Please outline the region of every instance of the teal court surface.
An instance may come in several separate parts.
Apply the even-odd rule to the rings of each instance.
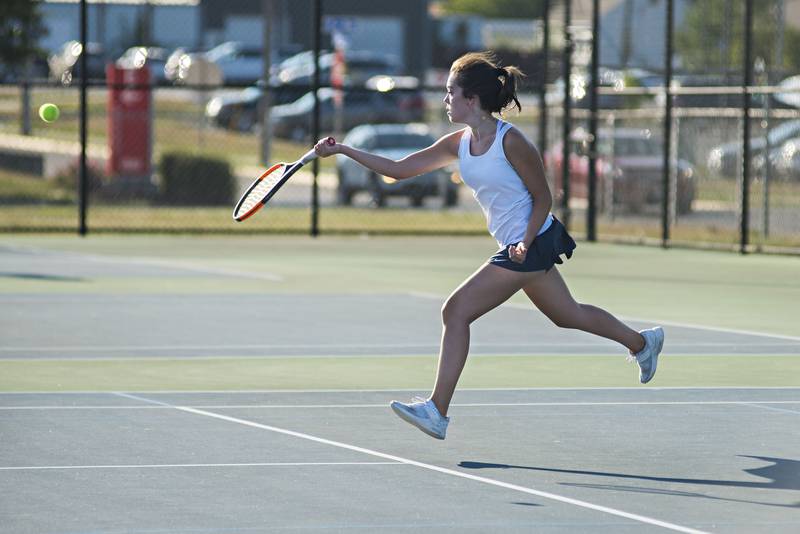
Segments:
[[[796,258],[585,244],[560,269],[577,299],[607,308],[638,329],[661,323],[668,335],[658,373],[650,386],[638,385],[636,368],[612,342],[553,326],[520,295],[472,324],[472,350],[449,414],[452,418],[446,441],[435,441],[394,416],[387,403],[429,393],[433,382],[440,332],[440,309],[446,295],[493,253],[493,242],[480,238],[426,238],[103,236],[80,239],[64,236],[9,236],[0,238],[0,511],[2,532],[61,533],[354,532],[797,532],[800,526],[800,337],[797,325],[800,261]]]

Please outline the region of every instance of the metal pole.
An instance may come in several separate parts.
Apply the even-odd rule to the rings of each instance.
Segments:
[[[80,160],[79,183],[79,235],[85,236],[88,230],[86,222],[88,198],[88,182],[86,150],[87,146],[87,80],[88,76],[87,67],[87,0],[80,0],[80,34],[82,50],[79,60],[81,69],[80,92]]]
[[[597,240],[596,231],[596,212],[597,168],[596,170],[598,123],[597,125],[598,97],[599,47],[600,41],[599,0],[592,0],[592,42],[590,74],[590,106],[589,129],[588,205],[587,214],[587,240],[592,242]]]
[[[261,125],[260,135],[261,139],[261,162],[266,165],[270,163],[271,146],[270,109],[271,111],[272,89],[270,82],[270,76],[272,52],[272,38],[274,26],[273,19],[275,17],[274,0],[262,0],[262,58],[263,63],[262,70],[262,97],[259,101],[257,119]]]
[[[320,132],[320,113],[319,90],[320,83],[319,62],[321,43],[321,27],[322,9],[321,0],[314,0],[314,7],[313,45],[314,49],[314,65],[312,85],[312,89],[314,97],[314,106],[312,128],[312,142],[318,140]],[[311,236],[316,237],[319,233],[318,221],[319,217],[319,203],[318,182],[319,160],[315,159],[312,164],[313,179],[312,183]]]
[[[748,89],[752,84],[752,34],[753,4],[752,0],[745,0],[745,14],[744,21],[745,25],[743,99],[743,152],[742,194],[740,240],[740,253],[746,254],[749,241],[749,193],[751,158],[750,147],[750,96]]]
[[[765,156],[764,163],[765,167],[764,174],[763,197],[763,236],[765,240],[769,237],[770,199],[770,185],[772,178],[772,166],[770,156],[772,149],[770,138],[770,101],[771,95],[764,93],[765,135]]]
[[[540,99],[539,106],[540,110],[539,121],[539,149],[541,154],[545,153],[547,149],[547,120],[548,120],[546,99],[549,59],[549,40],[550,26],[549,22],[550,16],[550,0],[544,0],[543,11],[543,37],[542,60],[542,77],[540,85]]]
[[[562,186],[563,190],[562,207],[562,221],[565,227],[569,230],[570,224],[570,140],[571,118],[571,58],[573,45],[570,34],[571,16],[571,0],[566,0],[564,4],[564,24],[563,77],[564,81],[562,139]]]
[[[663,138],[662,189],[662,248],[668,248],[670,239],[670,185],[672,152],[672,98],[671,94],[672,72],[673,39],[674,25],[674,5],[673,0],[667,0],[666,5],[665,57],[664,86],[665,99],[664,106]]]

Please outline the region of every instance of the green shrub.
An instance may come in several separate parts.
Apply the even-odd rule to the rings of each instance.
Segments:
[[[52,179],[53,186],[57,189],[77,195],[79,191],[80,173],[80,161],[75,161],[66,167],[61,169]],[[92,162],[87,161],[87,177],[88,193],[92,196],[97,196],[102,190],[107,183],[108,179],[101,168]]]
[[[176,205],[230,205],[233,201],[235,186],[235,180],[228,162],[223,159],[178,152],[163,153],[160,163],[161,180],[160,184],[162,200],[166,203]]]

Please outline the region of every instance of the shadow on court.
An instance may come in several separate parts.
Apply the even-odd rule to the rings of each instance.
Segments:
[[[5,278],[29,280],[42,281],[71,282],[82,282],[86,280],[85,278],[76,277],[34,273],[22,273],[12,272],[10,273],[0,273],[0,278]]]
[[[470,469],[516,469],[555,473],[572,474],[670,483],[755,489],[786,490],[800,491],[800,461],[788,459],[747,455],[738,455],[743,458],[751,458],[769,462],[767,466],[742,470],[745,472],[769,480],[762,482],[753,481],[723,480],[665,477],[661,477],[611,472],[576,470],[465,461],[458,463],[459,467]],[[789,504],[781,504],[717,497],[697,493],[651,488],[601,484],[561,483],[562,485],[596,489],[602,489],[646,493],[656,493],[670,495],[705,498],[709,499],[790,508],[800,508],[800,502]]]

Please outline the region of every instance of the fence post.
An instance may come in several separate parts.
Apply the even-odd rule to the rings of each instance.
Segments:
[[[312,85],[312,89],[314,97],[314,105],[312,127],[312,142],[316,142],[319,138],[320,132],[320,113],[319,90],[320,82],[319,63],[321,43],[321,32],[322,4],[321,0],[314,0],[313,44],[314,50],[314,61]],[[319,199],[318,184],[319,158],[313,160],[312,166],[313,178],[312,184],[311,229],[311,236],[315,237],[319,235]]]
[[[87,80],[88,76],[87,67],[87,29],[87,0],[80,0],[80,34],[82,50],[79,60],[81,68],[80,95],[80,151],[79,196],[79,235],[85,236],[88,231],[86,221],[87,215],[88,189],[87,156],[87,133],[88,129],[87,118]]]
[[[546,98],[549,61],[549,37],[550,29],[549,25],[550,15],[550,0],[544,0],[543,11],[543,32],[542,55],[542,69],[540,89],[539,95],[540,99],[539,106],[539,138],[538,143],[540,152],[543,156],[547,149],[547,122],[548,118]]]
[[[674,5],[672,0],[667,0],[666,5],[665,56],[664,93],[665,93],[663,135],[663,156],[662,171],[663,175],[662,200],[662,248],[668,248],[670,238],[670,190],[672,135],[672,98],[671,93],[672,71]]]
[[[562,221],[565,227],[569,230],[570,224],[570,140],[571,118],[571,59],[573,45],[570,31],[571,19],[571,0],[566,0],[564,4],[564,28],[563,71],[564,86],[563,103],[562,158],[562,179],[561,183],[563,191],[562,206]]]
[[[740,241],[740,253],[746,254],[749,241],[749,200],[751,155],[750,150],[750,95],[748,90],[752,83],[752,18],[753,4],[752,0],[745,0],[745,14],[744,21],[745,27],[743,97],[743,157],[741,218]]]
[[[587,240],[593,242],[597,240],[596,231],[596,197],[597,171],[596,167],[597,153],[597,129],[598,87],[600,27],[599,16],[599,0],[593,0],[592,7],[592,48],[591,55],[590,96],[589,141],[588,196],[587,223]]]

